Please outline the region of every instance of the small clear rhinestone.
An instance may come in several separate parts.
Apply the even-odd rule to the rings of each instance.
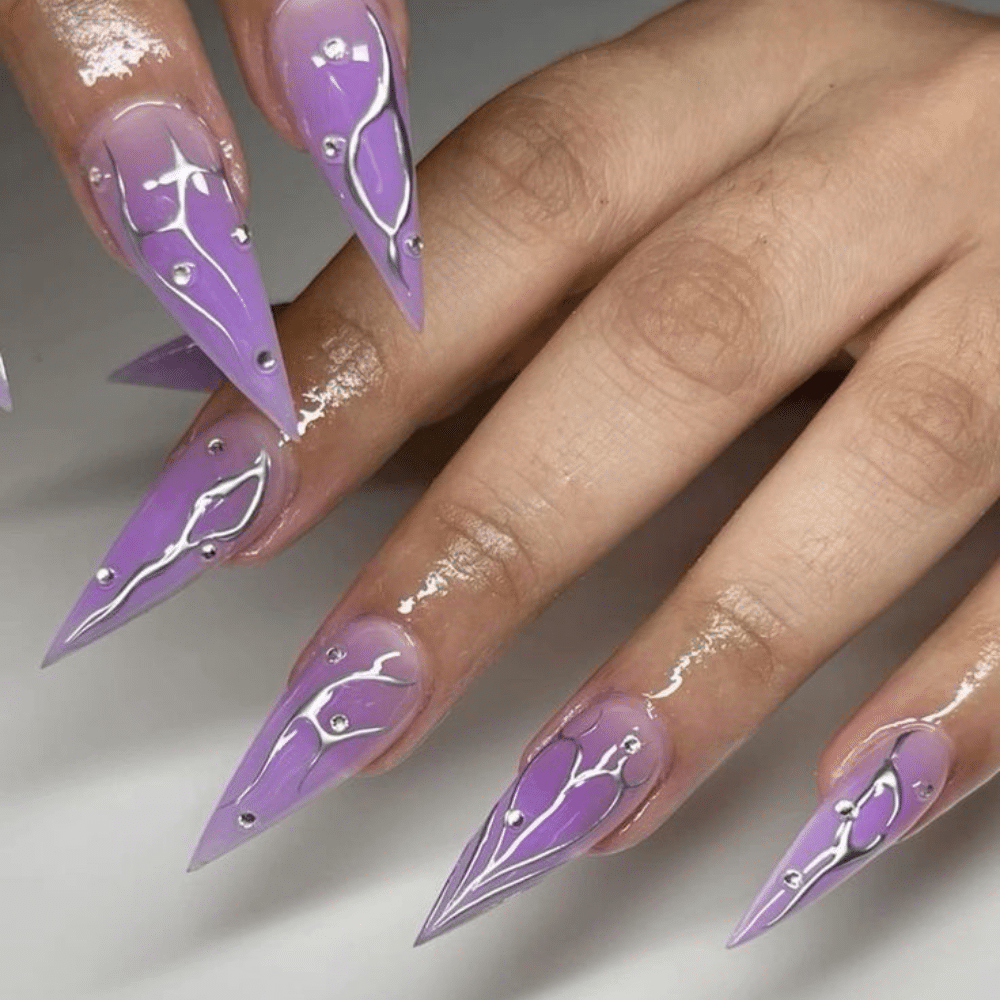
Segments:
[[[214,559],[216,556],[218,551],[216,546],[212,543],[204,543],[200,548],[200,553],[203,559],[208,560]]]
[[[323,54],[328,60],[335,61],[342,61],[348,54],[348,47],[347,43],[343,38],[337,37],[331,37],[324,42],[322,48]]]
[[[518,828],[524,823],[524,816],[522,812],[515,808],[507,811],[504,816],[504,822],[507,827],[514,828]]]
[[[114,581],[116,574],[113,568],[107,567],[100,567],[95,575],[98,584],[102,586],[108,586]]]
[[[346,145],[346,141],[343,137],[334,135],[329,135],[323,138],[322,145],[324,155],[329,159],[333,161],[338,161],[342,158]]]
[[[346,652],[341,647],[333,646],[326,650],[326,660],[331,663],[336,663],[342,660],[346,656]]]
[[[635,734],[628,734],[621,740],[621,745],[624,752],[630,755],[636,754],[642,747],[642,742]]]
[[[237,820],[240,826],[244,828],[251,828],[256,824],[257,820],[256,815],[250,812],[244,812],[239,814]]]
[[[847,818],[856,816],[856,806],[854,802],[850,800],[840,800],[834,806],[834,811],[841,817]]]
[[[193,277],[194,265],[189,262],[179,262],[173,266],[171,273],[171,277],[174,284],[181,287],[187,286]]]
[[[92,186],[96,188],[103,186],[106,176],[104,172],[100,167],[95,165],[91,167],[88,173],[88,179]]]
[[[344,714],[338,714],[331,717],[329,724],[330,731],[337,734],[345,732],[349,727],[349,720]]]
[[[424,243],[421,236],[414,235],[407,238],[404,242],[404,247],[406,251],[411,257],[418,258],[422,256],[424,248]]]
[[[247,245],[251,239],[251,233],[248,225],[244,224],[236,226],[231,235],[233,239],[240,245]]]
[[[791,889],[798,889],[802,884],[803,878],[802,873],[794,869],[790,869],[784,873],[782,880],[785,886]]]
[[[265,349],[260,351],[256,357],[257,366],[264,372],[269,372],[275,369],[277,363],[275,357],[270,351]]]
[[[222,438],[212,438],[207,445],[207,449],[210,454],[215,455],[221,454],[225,449],[225,444]]]
[[[918,798],[925,801],[931,798],[935,791],[935,786],[929,782],[923,781],[916,781],[913,786],[915,792]]]

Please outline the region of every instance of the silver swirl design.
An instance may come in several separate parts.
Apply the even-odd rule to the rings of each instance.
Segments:
[[[370,8],[366,8],[366,14],[375,31],[379,45],[379,70],[375,95],[369,107],[356,123],[348,138],[345,171],[347,187],[354,201],[369,220],[387,239],[387,262],[403,286],[409,288],[402,273],[401,254],[398,239],[403,226],[411,212],[413,197],[413,157],[400,106],[397,86],[393,72],[388,41],[380,23]],[[358,159],[364,130],[386,112],[392,115],[397,151],[403,171],[404,190],[395,218],[387,221],[380,216],[366,190],[358,169]]]
[[[227,200],[232,204],[234,200],[222,166],[202,167],[187,158],[169,127],[167,131],[173,158],[173,165],[160,176],[143,181],[143,189],[149,192],[161,187],[173,187],[176,205],[175,213],[164,224],[152,229],[144,229],[136,224],[132,215],[125,183],[112,150],[108,144],[104,144],[117,190],[119,214],[126,237],[142,270],[179,300],[195,311],[225,336],[234,349],[239,351],[234,337],[224,322],[149,264],[144,251],[144,242],[150,236],[179,232],[190,245],[192,250],[219,275],[247,312],[247,306],[241,292],[226,270],[196,237],[190,225],[188,201],[191,187],[202,196],[210,196],[208,177],[216,178],[221,184]]]
[[[271,766],[281,751],[296,736],[299,722],[305,722],[317,738],[315,753],[304,769],[298,783],[299,790],[320,759],[334,746],[349,740],[381,734],[388,729],[388,725],[352,729],[348,719],[342,727],[333,728],[332,719],[338,718],[335,714],[328,722],[332,728],[325,728],[318,715],[330,704],[337,692],[348,685],[357,683],[411,688],[415,682],[398,678],[385,671],[386,664],[402,655],[399,651],[391,651],[374,659],[367,668],[343,675],[312,694],[300,705],[279,734],[255,777],[237,797],[225,805],[239,805],[265,778]]]
[[[585,751],[579,740],[561,731],[545,749],[550,749],[558,740],[574,744],[574,757],[569,772],[547,807],[529,823],[525,824],[523,813],[510,807],[517,799],[520,787],[530,774],[531,763],[522,773],[511,791],[500,800],[480,830],[456,891],[434,918],[434,927],[455,920],[474,907],[478,908],[498,895],[506,896],[545,873],[533,867],[568,850],[592,834],[615,810],[629,785],[624,776],[624,769],[636,750],[623,747],[624,740],[617,741],[607,748],[592,766],[584,766]],[[615,790],[604,809],[592,817],[586,825],[543,851],[519,856],[527,841],[557,814],[571,792],[593,781],[609,777],[615,781]],[[518,829],[518,834],[504,849],[502,836],[496,833],[500,825]],[[496,835],[496,844],[483,862],[484,847]],[[481,869],[470,879],[468,873]]]
[[[817,884],[820,880],[872,854],[886,844],[892,826],[902,810],[902,779],[896,767],[894,758],[909,735],[905,733],[895,741],[889,754],[862,791],[853,799],[841,799],[832,806],[842,818],[836,829],[832,843],[816,854],[800,869],[785,871],[784,886],[793,893],[781,909],[764,924],[769,929],[788,915]],[[859,845],[854,843],[854,828],[862,810],[869,802],[884,794],[892,795],[892,806],[883,830],[874,836],[868,844]],[[783,896],[784,890],[775,894],[758,912],[748,925],[755,924],[757,919]]]
[[[138,589],[160,575],[188,553],[211,543],[229,541],[239,536],[252,521],[260,509],[266,489],[270,467],[270,457],[262,450],[249,468],[233,476],[222,479],[196,497],[191,506],[177,539],[168,544],[160,556],[139,566],[125,581],[113,599],[87,616],[65,640],[68,645],[118,612]],[[248,483],[252,483],[254,487],[246,508],[232,525],[194,537],[199,523],[208,512]]]

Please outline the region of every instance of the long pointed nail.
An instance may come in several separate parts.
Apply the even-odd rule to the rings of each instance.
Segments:
[[[2,356],[0,356],[0,410],[7,412],[12,412],[12,402],[9,385],[4,362]]]
[[[45,666],[101,637],[179,591],[199,575],[260,536],[278,514],[294,487],[294,466],[279,432],[259,415],[248,413],[226,417],[196,437],[171,461],[118,536],[59,631],[45,659]]]
[[[416,940],[417,946],[476,917],[515,894],[530,887],[551,870],[585,853],[620,825],[636,811],[671,765],[672,748],[660,725],[651,717],[645,699],[616,693],[602,697],[572,718],[529,762],[493,808],[484,825],[466,846]]]
[[[787,851],[730,938],[728,946],[733,948],[757,937],[833,889],[895,843],[923,817],[938,798],[948,778],[953,754],[950,740],[942,731],[927,726],[899,732],[874,747],[836,784]]]
[[[197,869],[269,828],[319,792],[345,780],[379,756],[397,740],[426,699],[424,659],[406,631],[388,620],[371,617],[357,620],[336,635],[316,641],[304,670],[278,701],[235,772],[198,843],[189,870]]]
[[[121,384],[207,393],[216,390],[224,378],[218,368],[198,346],[187,335],[182,335],[143,354],[109,374],[109,381]]]
[[[178,105],[148,101],[129,105],[101,120],[82,147],[81,163],[98,210],[126,258],[185,331],[240,390],[290,437],[296,437],[296,417],[274,324],[248,228],[226,178],[219,145],[199,119]]]
[[[392,31],[377,3],[360,0],[286,0],[272,20],[271,55],[301,135],[403,313],[418,330],[423,325],[423,291],[420,258],[424,247],[419,232],[414,165],[410,144],[408,103],[401,57]]]

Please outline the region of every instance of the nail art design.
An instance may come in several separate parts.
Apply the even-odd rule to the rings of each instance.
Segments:
[[[359,0],[285,0],[272,22],[271,43],[273,59],[299,130],[317,164],[340,201],[358,235],[404,314],[418,330],[423,323],[423,297],[420,259],[424,247],[419,233],[414,166],[409,136],[409,118],[401,58],[391,30],[377,5]]]
[[[223,376],[217,367],[197,345],[187,336],[183,335],[148,351],[111,373],[109,381],[120,384],[208,393],[213,391],[223,382]]]
[[[241,546],[249,545],[273,520],[291,489],[292,473],[277,430],[253,413],[226,418],[198,436],[169,464],[117,538],[61,628],[44,661],[45,666],[113,630],[172,595]]]
[[[99,124],[83,146],[81,162],[96,205],[124,255],[170,313],[227,377],[263,412],[291,437],[296,435],[296,419],[273,319],[247,226],[227,180],[217,142],[192,113],[171,104],[143,102],[114,113]]]
[[[895,843],[916,824],[938,798],[948,778],[951,760],[951,741],[939,730],[926,727],[907,730],[878,745],[841,779],[814,814],[776,868],[731,937],[729,947],[740,945],[758,936],[834,888]]]
[[[3,358],[0,355],[0,410],[7,412],[12,412],[12,402],[5,365]]]
[[[425,700],[423,658],[407,633],[395,623],[377,618],[362,618],[348,626],[333,639],[316,641],[305,669],[277,703],[237,769],[207,825],[194,854],[190,869],[197,869],[272,826],[323,789],[345,780],[384,752],[399,737]]]
[[[652,719],[644,699],[613,693],[597,701],[568,721],[551,741],[539,750],[496,804],[482,828],[467,845],[416,940],[419,945],[474,918],[513,895],[528,888],[549,871],[585,853],[635,812],[670,765],[671,749],[658,723]]]

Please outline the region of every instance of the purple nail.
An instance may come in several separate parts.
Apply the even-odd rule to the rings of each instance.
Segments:
[[[7,412],[12,412],[12,402],[9,385],[4,361],[0,355],[0,410]]]
[[[419,233],[414,166],[409,136],[409,114],[402,62],[391,28],[378,5],[357,0],[285,0],[276,13],[271,26],[271,55],[301,136],[347,214],[352,225],[404,314],[418,330],[423,324],[423,296],[420,258],[424,247]]]
[[[196,116],[176,105],[149,101],[133,104],[104,118],[82,146],[81,163],[96,205],[127,260],[182,327],[227,377],[262,411],[290,436],[296,437],[296,418],[272,315],[248,228],[227,181],[218,142]]]
[[[278,701],[232,777],[197,846],[189,870],[203,866],[269,828],[319,792],[341,782],[378,757],[398,739],[425,700],[425,680],[422,656],[408,634],[398,625],[383,619],[371,617],[357,620],[334,636],[316,640],[306,667]]]
[[[650,715],[647,701],[633,696],[611,694],[597,700],[566,723],[554,738],[537,752],[494,807],[482,828],[466,846],[416,940],[419,945],[468,921],[515,894],[530,887],[551,870],[587,852],[634,813],[670,766],[672,749],[660,725]]]
[[[283,437],[271,424],[252,412],[225,418],[192,440],[166,468],[122,530],[59,631],[45,659],[45,666],[97,639],[169,597],[214,565],[257,539],[282,509],[294,486],[294,473]]]
[[[224,378],[218,368],[188,336],[182,335],[143,354],[111,373],[109,381],[121,384],[207,393],[216,390]]]
[[[874,747],[833,788],[783,857],[729,940],[729,947],[735,947],[761,935],[789,915],[820,898],[896,842],[913,827],[937,800],[949,776],[952,754],[950,739],[938,729],[922,727],[897,733]]]

